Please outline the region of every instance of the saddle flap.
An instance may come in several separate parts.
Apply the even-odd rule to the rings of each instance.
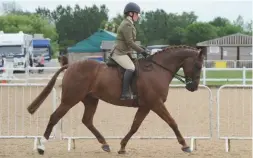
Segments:
[[[108,57],[108,61],[107,59],[106,64],[108,66],[121,66],[114,60],[112,59],[114,58]]]

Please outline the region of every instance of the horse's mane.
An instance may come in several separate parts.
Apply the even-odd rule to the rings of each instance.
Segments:
[[[197,53],[198,49],[195,47],[193,47],[185,45],[172,45],[174,46],[169,46],[155,53],[154,55],[166,52],[169,53],[175,50],[180,49],[187,49],[192,51],[196,51]]]
[[[170,53],[176,50],[181,49],[186,49],[192,52],[197,52],[198,50],[198,48],[185,45],[172,45],[174,46],[169,46],[159,51],[158,51],[152,55],[151,55],[147,58],[154,56],[155,56],[162,53],[167,52],[165,53]],[[67,55],[60,55],[62,56],[58,56],[58,60],[61,64],[61,66],[63,66],[69,64],[68,58]],[[141,59],[137,59],[139,60],[143,60],[145,58],[139,58]]]
[[[67,55],[60,55],[62,56],[58,56],[58,61],[61,65],[61,67],[65,65],[69,64],[69,63]]]
[[[147,58],[140,58],[136,60],[141,61],[148,59],[148,60],[154,57],[159,55],[160,54],[166,53],[167,54],[180,50],[184,49],[188,52],[191,53],[196,53],[200,50],[196,47],[194,47],[186,45],[173,45],[169,46],[151,55],[150,56],[149,54]],[[189,54],[184,54],[187,56],[189,56]]]

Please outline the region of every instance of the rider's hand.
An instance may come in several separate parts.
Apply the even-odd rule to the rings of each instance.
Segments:
[[[149,54],[145,51],[140,53],[146,58],[148,55]]]

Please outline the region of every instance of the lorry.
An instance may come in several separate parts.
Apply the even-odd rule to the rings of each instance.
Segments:
[[[32,40],[33,36],[29,34],[26,34],[21,31],[20,31],[17,33],[5,33],[2,31],[0,31],[0,57],[3,58],[13,57],[13,66],[16,71],[21,71],[25,72],[26,68],[29,64],[31,67],[30,62],[32,58],[33,60],[32,49],[33,49],[32,44]]]
[[[48,38],[44,38],[43,34],[34,34],[32,41],[33,45],[33,54],[34,58],[36,58],[41,55],[43,55],[45,60],[46,61],[50,61],[52,57],[53,52],[52,49],[51,44],[51,40]]]

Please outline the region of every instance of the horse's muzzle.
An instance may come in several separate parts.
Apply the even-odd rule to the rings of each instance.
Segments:
[[[197,85],[196,81],[192,81],[192,82],[186,84],[186,89],[189,91],[193,92],[197,90],[198,89],[198,85]]]

